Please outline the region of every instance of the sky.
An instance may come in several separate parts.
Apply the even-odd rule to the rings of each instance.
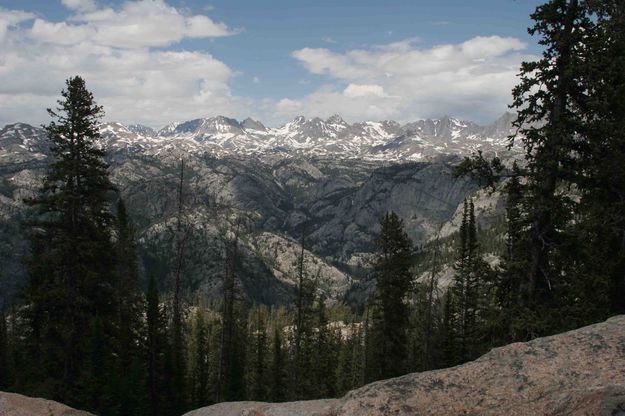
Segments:
[[[484,124],[489,123],[506,111],[521,62],[536,59],[541,52],[536,40],[527,34],[531,14],[542,1],[528,0],[221,0],[207,1],[185,0],[0,0],[0,125],[17,122],[40,124],[50,121],[45,109],[54,106],[67,78],[80,74],[106,113],[105,120],[161,127],[171,122],[223,115],[241,120],[249,116],[275,127],[299,115],[326,117],[337,113],[349,122],[391,119],[402,122],[448,115]]]

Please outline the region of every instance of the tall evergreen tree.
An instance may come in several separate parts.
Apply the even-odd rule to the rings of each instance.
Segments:
[[[185,207],[185,195],[184,191],[185,171],[184,160],[181,160],[177,193],[178,202],[176,218],[173,264],[173,293],[171,309],[171,345],[170,354],[172,370],[172,391],[173,405],[177,413],[183,413],[186,408],[186,365],[185,360],[186,354],[184,340],[183,293],[183,280],[185,265],[187,245],[190,230],[185,221],[184,213]]]
[[[553,311],[563,294],[558,290],[567,288],[566,275],[556,263],[557,250],[570,240],[565,231],[572,217],[572,199],[560,190],[562,185],[575,179],[577,165],[574,157],[577,149],[580,119],[573,106],[573,98],[582,94],[585,88],[576,69],[580,63],[579,48],[591,23],[584,10],[584,4],[576,0],[552,0],[537,8],[532,18],[536,23],[529,30],[530,34],[540,36],[539,43],[544,47],[543,56],[538,61],[522,63],[521,83],[513,89],[513,107],[517,109],[517,119],[514,124],[518,127],[521,134],[527,163],[527,180],[524,189],[529,224],[525,274],[521,287],[521,304],[536,317],[524,331],[529,338],[550,332],[563,324],[555,322]]]
[[[479,289],[478,290],[479,278],[475,272],[475,265],[477,245],[475,219],[473,201],[465,199],[463,207],[463,216],[459,231],[458,259],[455,265],[455,272],[454,281],[450,289],[453,293],[452,299],[456,300],[455,310],[457,314],[456,321],[458,325],[456,331],[458,346],[458,362],[464,362],[473,355],[473,344],[475,340]]]
[[[55,110],[47,110],[54,121],[45,126],[55,161],[50,165],[42,187],[37,197],[28,202],[37,209],[32,225],[31,242],[32,259],[29,264],[28,311],[26,318],[29,323],[31,338],[29,342],[31,358],[37,365],[35,391],[77,407],[90,409],[92,404],[81,391],[80,379],[86,368],[85,362],[88,345],[86,334],[91,334],[94,317],[99,316],[105,324],[101,331],[106,350],[110,352],[110,340],[112,336],[116,302],[113,291],[116,277],[112,272],[114,261],[111,236],[113,221],[110,205],[110,192],[114,189],[109,179],[103,151],[98,145],[99,134],[97,124],[103,113],[102,108],[95,104],[92,94],[86,89],[84,80],[78,76],[69,79]]]
[[[314,395],[314,382],[311,377],[313,370],[313,354],[314,350],[313,343],[313,307],[315,298],[316,282],[308,274],[306,270],[306,259],[305,252],[306,234],[302,232],[299,252],[296,265],[296,279],[297,283],[296,292],[295,316],[293,328],[291,386],[291,400],[310,398]]]
[[[457,332],[456,312],[455,309],[456,302],[454,298],[454,293],[450,290],[448,290],[444,297],[444,305],[442,313],[443,315],[440,330],[437,337],[437,342],[440,347],[437,358],[437,363],[438,367],[445,368],[458,364],[458,352],[456,336]]]
[[[268,370],[267,372],[268,352],[267,325],[266,316],[266,312],[263,307],[257,306],[252,311],[250,317],[249,350],[248,368],[249,388],[248,398],[252,400],[261,401],[266,401],[268,393],[267,388]]]
[[[513,169],[512,176],[524,176],[524,180],[513,183],[521,211],[508,210],[510,224],[520,225],[516,230],[512,256],[505,260],[499,293],[503,294],[506,286],[516,292],[506,299],[499,297],[509,319],[506,332],[516,341],[565,330],[605,318],[611,309],[624,308],[625,270],[624,218],[621,191],[625,182],[623,139],[624,110],[621,97],[624,83],[622,67],[625,60],[625,42],[623,32],[623,6],[621,1],[583,0],[551,0],[537,8],[532,17],[535,23],[529,30],[530,34],[539,36],[539,42],[544,48],[542,59],[522,64],[520,84],[513,90],[513,108],[517,109],[516,126],[525,151],[524,169]],[[504,168],[500,163],[486,163],[478,157],[462,166],[487,173],[491,180]]]
[[[438,240],[434,243],[434,248],[430,260],[429,278],[427,284],[424,288],[426,292],[424,298],[425,303],[422,333],[422,346],[421,369],[424,370],[432,369],[434,365],[434,333],[436,328],[435,319],[437,302],[438,274],[440,265],[438,264],[439,260],[439,243]]]
[[[412,285],[412,276],[410,272],[412,251],[412,242],[403,229],[403,222],[394,212],[385,214],[380,223],[380,231],[377,241],[377,250],[374,268],[376,280],[376,290],[374,314],[371,331],[372,343],[372,357],[367,359],[372,368],[377,367],[374,372],[368,371],[370,378],[377,379],[387,378],[401,375],[407,371],[407,336],[409,309],[406,301],[406,297]]]
[[[316,385],[314,389],[314,397],[334,397],[336,394],[336,369],[338,365],[338,354],[340,350],[341,343],[340,334],[335,331],[329,324],[326,309],[325,300],[322,296],[318,301],[317,310],[317,327],[315,332],[314,347],[315,352],[314,357],[314,371],[315,375],[314,380]]]
[[[147,374],[146,380],[147,390],[148,409],[147,414],[152,416],[177,414],[171,410],[169,386],[171,382],[168,372],[167,357],[168,350],[167,339],[166,318],[161,308],[157,284],[154,275],[150,275],[145,303],[146,307],[146,330],[145,346]]]
[[[241,223],[237,222],[232,238],[225,241],[225,269],[223,277],[222,296],[223,295],[220,332],[219,359],[217,378],[217,393],[216,398],[218,402],[226,400],[233,400],[233,397],[240,395],[237,374],[240,369],[237,353],[238,348],[243,346],[237,345],[238,330],[236,309],[237,303],[236,268],[238,260],[239,228]]]
[[[189,382],[191,401],[193,408],[198,408],[206,406],[208,399],[208,389],[210,365],[209,333],[205,316],[206,312],[201,305],[197,307],[191,333],[191,340],[189,365],[190,369]]]
[[[579,257],[585,260],[580,270],[585,284],[580,290],[590,299],[579,307],[591,315],[589,321],[600,320],[608,314],[625,313],[625,201],[623,189],[625,189],[625,105],[622,98],[625,93],[625,5],[622,1],[588,0],[587,5],[595,23],[585,40],[585,46],[582,50],[583,62],[577,66],[586,84],[585,93],[574,97],[574,101],[583,118],[581,132],[586,140],[579,142],[579,151],[581,155],[579,188],[582,196],[578,220],[580,225],[579,237],[585,246]]]
[[[499,330],[499,339],[496,344],[504,344],[515,340],[528,338],[527,328],[532,326],[524,321],[533,319],[530,312],[524,306],[522,289],[526,274],[526,258],[524,254],[528,252],[526,234],[523,229],[528,225],[524,219],[523,190],[519,177],[515,174],[508,182],[505,187],[506,195],[506,249],[504,254],[499,277],[496,283],[496,300],[499,307],[499,315],[493,318],[497,319],[496,325]],[[513,171],[518,173],[518,168],[515,162]]]
[[[115,289],[115,297],[117,301],[117,310],[115,350],[117,371],[117,377],[111,380],[119,406],[117,413],[121,415],[131,415],[140,413],[142,409],[142,400],[146,399],[143,389],[143,364],[142,353],[139,348],[142,329],[141,315],[144,309],[143,300],[139,290],[138,254],[137,253],[135,231],[127,213],[123,199],[120,198],[117,203],[116,228],[116,261],[117,285]]]
[[[364,343],[362,325],[352,323],[348,337],[344,341],[340,343],[338,361],[336,368],[336,394],[340,396],[353,389],[359,387],[364,384]]]

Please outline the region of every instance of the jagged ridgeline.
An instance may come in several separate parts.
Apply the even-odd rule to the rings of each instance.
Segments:
[[[446,235],[454,231],[452,220],[463,199],[478,190],[478,184],[468,179],[454,179],[450,172],[459,157],[477,149],[491,152],[503,150],[511,127],[511,115],[506,114],[491,126],[484,127],[450,118],[420,121],[403,125],[393,122],[373,122],[350,124],[335,116],[327,120],[298,118],[279,128],[271,129],[249,119],[241,122],[223,117],[196,120],[172,125],[157,131],[142,126],[107,123],[100,125],[100,146],[105,150],[111,178],[119,190],[137,230],[143,277],[152,272],[166,285],[177,199],[179,161],[185,159],[184,218],[190,228],[186,277],[187,289],[209,300],[219,296],[223,265],[223,238],[235,218],[246,218],[241,233],[239,278],[249,299],[268,304],[283,304],[292,301],[294,283],[293,266],[302,232],[306,234],[307,267],[323,279],[323,289],[329,298],[338,299],[365,275],[381,216],[391,209],[404,219],[407,232],[417,245],[426,244],[442,227]],[[23,199],[35,194],[48,164],[52,161],[45,130],[19,123],[5,126],[0,132],[0,207],[2,211],[1,252],[4,266],[3,281],[11,298],[25,277],[20,256],[26,254],[27,245],[20,239],[19,226],[25,215]],[[484,224],[502,214],[501,200],[490,198],[485,207]]]

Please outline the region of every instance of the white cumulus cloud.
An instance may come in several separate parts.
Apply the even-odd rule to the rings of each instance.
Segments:
[[[494,36],[473,38],[458,44],[443,44],[424,48],[413,39],[362,49],[355,49],[338,53],[325,48],[303,48],[293,52],[292,56],[311,73],[324,77],[327,81],[326,85],[308,96],[301,99],[302,107],[326,114],[339,113],[357,119],[389,117],[404,121],[425,117],[437,117],[447,114],[484,122],[492,120],[505,111],[511,100],[510,91],[518,81],[517,76],[521,61],[536,58],[525,53],[526,45],[517,38]]]
[[[365,85],[357,84],[353,84],[351,83],[344,89],[343,94],[347,97],[353,98],[357,97],[370,96],[382,97],[385,95],[383,87],[379,85],[371,84],[363,84]]]
[[[104,106],[107,120],[147,124],[156,127],[170,122],[220,114],[242,118],[251,116],[276,125],[296,115],[327,116],[337,113],[349,120],[393,119],[404,121],[449,114],[479,121],[490,121],[506,109],[521,61],[534,58],[524,52],[527,45],[515,38],[492,36],[476,37],[463,42],[425,47],[415,39],[338,52],[327,48],[302,48],[292,52],[292,56],[308,73],[298,81],[305,86],[312,78],[322,79],[322,86],[307,95],[284,98],[280,97],[252,98],[234,95],[230,87],[231,80],[242,73],[205,51],[182,50],[169,48],[186,38],[216,38],[237,34],[236,30],[203,14],[195,14],[172,6],[164,0],[128,0],[113,6],[94,0],[61,0],[71,15],[63,21],[51,21],[27,12],[0,8],[0,125],[20,121],[39,124],[49,119],[45,109],[54,106],[66,79],[75,75],[83,75],[99,104]],[[252,82],[259,85],[270,84],[253,75]]]
[[[64,4],[76,13],[68,22],[49,22],[42,19],[37,19],[31,30],[31,36],[42,41],[64,45],[78,43],[87,40],[98,45],[123,48],[167,47],[180,41],[186,37],[195,38],[213,38],[227,36],[237,33],[223,23],[214,21],[205,15],[186,15],[162,0],[149,0],[127,1],[118,8],[99,8],[94,1],[76,0],[63,0]]]
[[[0,9],[0,124],[22,121],[38,124],[48,119],[45,109],[54,105],[66,78],[76,75],[83,76],[99,104],[104,106],[107,120],[143,123],[157,127],[171,121],[179,121],[216,114],[245,116],[248,108],[254,108],[247,98],[232,96],[228,83],[236,72],[207,52],[160,49],[186,38],[211,38],[234,34],[224,23],[217,23],[203,15],[188,15],[160,0],[127,1],[116,8],[99,8],[95,1],[63,0],[63,4],[74,12],[66,21],[54,22],[23,12]]]
[[[16,10],[6,10],[0,7],[0,41],[1,43],[4,39],[8,29],[14,27],[19,24],[25,21],[32,20],[35,16],[34,14],[22,11]]]

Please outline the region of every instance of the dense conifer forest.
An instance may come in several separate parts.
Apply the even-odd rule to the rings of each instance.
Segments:
[[[413,372],[453,366],[474,359],[494,347],[569,330],[625,311],[625,2],[618,0],[551,0],[536,9],[529,33],[538,37],[544,51],[540,60],[523,64],[511,107],[516,110],[516,135],[509,140],[523,142],[524,158],[510,165],[480,153],[460,162],[455,175],[473,175],[489,189],[502,184],[506,193],[506,217],[495,233],[477,227],[473,200],[465,200],[460,230],[451,238],[437,240],[417,250],[406,233],[402,220],[391,211],[381,219],[375,257],[369,266],[376,283],[363,308],[326,300],[317,289],[320,277],[306,273],[306,234],[302,234],[295,276],[297,283],[295,302],[287,307],[248,303],[235,282],[240,260],[238,245],[246,218],[236,219],[225,235],[221,300],[208,304],[185,290],[185,255],[192,230],[184,223],[185,165],[180,160],[177,189],[178,215],[172,233],[170,272],[167,285],[140,272],[136,231],[119,192],[109,177],[97,126],[104,113],[80,76],[68,79],[56,109],[48,110],[51,120],[46,128],[54,158],[37,197],[27,200],[31,214],[21,228],[30,238],[30,257],[25,259],[29,280],[18,302],[0,307],[0,389],[53,399],[102,415],[180,415],[187,410],[222,401],[250,400],[275,401],[336,397],[369,382]],[[454,278],[446,289],[437,282],[438,270],[451,260]],[[485,253],[497,253],[502,261],[493,263],[486,260]]]

